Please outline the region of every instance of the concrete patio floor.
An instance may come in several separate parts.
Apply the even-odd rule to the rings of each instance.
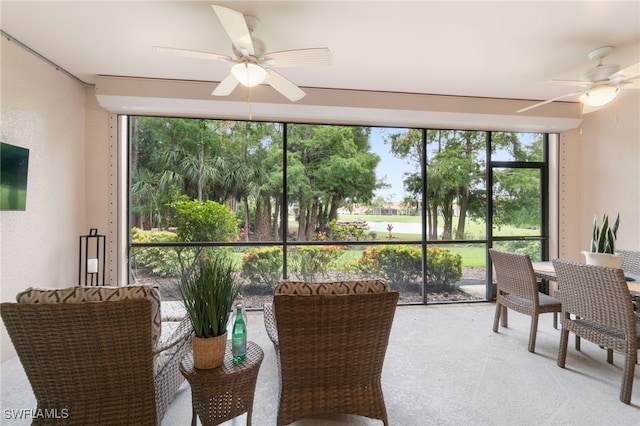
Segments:
[[[557,367],[556,361],[560,332],[552,327],[552,315],[541,315],[535,355],[527,351],[529,317],[509,311],[509,327],[496,334],[491,331],[494,309],[493,303],[397,307],[383,374],[383,385],[390,426],[445,425],[640,425],[640,367],[636,368],[631,405],[625,405],[618,400],[622,374],[623,356],[615,354],[614,365],[606,364],[606,352],[595,345],[583,340],[581,353],[574,350],[572,337],[565,370]],[[276,424],[278,400],[278,375],[274,351],[264,329],[261,312],[248,312],[249,338],[261,346],[265,353],[256,388],[253,419],[253,426],[268,426]],[[27,425],[31,421],[9,419],[6,410],[35,407],[35,400],[18,359],[14,357],[1,365],[2,425]],[[191,391],[185,381],[177,393],[162,422],[163,426],[189,425],[191,420]],[[331,415],[326,417],[297,421],[294,425],[301,426],[380,425],[380,421],[354,416]],[[245,425],[246,416],[242,416],[224,425]]]

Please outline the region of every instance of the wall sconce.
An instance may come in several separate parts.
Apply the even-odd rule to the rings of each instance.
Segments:
[[[79,269],[78,286],[90,286],[105,285],[105,247],[106,239],[104,235],[97,235],[97,228],[91,228],[89,234],[80,236],[79,245]]]
[[[579,100],[584,104],[591,107],[600,107],[605,105],[614,100],[617,96],[619,92],[619,86],[603,85],[599,85],[590,89],[579,97]]]

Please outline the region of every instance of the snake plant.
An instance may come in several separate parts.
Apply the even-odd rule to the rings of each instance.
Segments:
[[[619,212],[612,228],[609,225],[609,219],[607,214],[604,214],[602,222],[602,227],[598,227],[597,217],[594,216],[593,229],[593,233],[591,243],[591,252],[602,253],[615,254],[615,245],[620,218]]]

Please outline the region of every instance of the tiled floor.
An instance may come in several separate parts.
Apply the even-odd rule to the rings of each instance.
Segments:
[[[510,312],[509,327],[496,334],[491,331],[494,305],[489,303],[478,304],[398,307],[383,372],[383,385],[390,426],[445,425],[640,425],[640,367],[636,369],[631,405],[622,404],[618,399],[622,373],[623,357],[616,353],[614,366],[606,363],[606,351],[583,340],[581,353],[570,347],[566,369],[557,368],[556,359],[560,333],[552,327],[552,316],[541,316],[535,355],[527,351],[529,317]],[[275,354],[264,330],[261,312],[249,312],[249,335],[265,352],[256,389],[253,420],[255,426],[275,426],[278,401],[278,378]],[[27,425],[29,421],[10,419],[7,410],[35,407],[35,400],[17,358],[1,364],[2,425]],[[189,425],[191,420],[190,389],[183,383],[163,420],[163,426]],[[318,419],[307,419],[294,423],[298,426],[325,425],[377,425],[381,422],[359,417],[334,415]],[[244,416],[226,423],[230,425],[245,425]]]

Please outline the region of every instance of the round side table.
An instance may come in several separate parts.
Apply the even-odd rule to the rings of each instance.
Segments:
[[[247,412],[247,426],[251,426],[251,421],[255,388],[259,369],[264,356],[263,351],[258,345],[250,341],[247,344],[247,354],[245,360],[235,363],[233,361],[230,342],[227,342],[225,357],[222,365],[214,369],[201,370],[194,367],[193,362],[193,354],[190,350],[181,361],[180,371],[190,384],[192,396],[192,426],[195,426],[199,416],[203,425],[217,425]]]

